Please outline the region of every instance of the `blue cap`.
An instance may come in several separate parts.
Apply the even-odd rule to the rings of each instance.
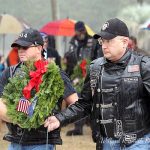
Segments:
[[[44,41],[46,38],[48,38],[48,35],[46,33],[42,32],[40,32],[41,35]]]

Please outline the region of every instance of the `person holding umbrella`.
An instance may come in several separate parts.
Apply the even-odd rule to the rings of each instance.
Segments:
[[[75,29],[75,34],[70,41],[69,50],[64,56],[66,65],[66,72],[70,77],[73,73],[73,70],[77,63],[78,62],[81,60],[87,58],[85,59],[93,60],[99,57],[101,57],[103,56],[102,52],[101,47],[97,42],[97,41],[93,39],[91,35],[89,35],[85,26],[84,22],[80,21],[77,21],[75,24],[74,31]]]
[[[82,64],[82,60],[86,60],[86,64],[88,63],[87,61],[90,61],[103,56],[102,52],[101,47],[95,39],[93,39],[93,37],[89,35],[86,29],[84,22],[80,21],[79,21],[75,23],[75,36],[73,36],[70,42],[69,51],[65,54],[66,66],[66,70],[65,70],[68,75],[71,76],[77,73],[74,70],[75,66],[81,61],[81,65]],[[86,122],[88,126],[89,124],[89,118],[85,118],[75,123],[75,127],[74,129],[67,132],[66,134],[67,136],[76,135],[83,135],[83,126]],[[73,79],[73,84],[76,85],[83,86],[79,83],[81,79],[78,80],[78,77],[75,77],[75,79]],[[80,96],[80,91],[81,90],[77,91]],[[75,82],[77,81],[78,83]],[[78,89],[77,86],[76,88]]]

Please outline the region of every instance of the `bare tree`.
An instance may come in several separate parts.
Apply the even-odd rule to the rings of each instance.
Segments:
[[[51,0],[51,6],[52,14],[52,18],[53,20],[57,20],[58,18],[58,13],[57,4],[57,0]]]

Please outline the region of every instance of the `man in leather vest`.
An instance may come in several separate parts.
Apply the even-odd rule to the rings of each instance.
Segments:
[[[129,32],[127,27],[125,23],[118,19],[114,18],[107,21],[105,23],[102,27],[100,32],[94,35],[94,38],[98,39],[98,40],[102,46],[104,57],[94,60],[91,64],[90,68],[90,72],[87,76],[85,80],[84,86],[81,93],[81,100],[72,105],[62,112],[54,116],[49,117],[45,123],[45,127],[47,127],[49,131],[51,131],[56,128],[65,124],[72,122],[89,114],[91,115],[92,124],[93,128],[93,138],[96,143],[96,150],[121,150],[119,149],[127,150],[150,150],[150,110],[149,112],[150,104],[150,58],[147,56],[139,55],[128,50],[127,48],[129,40]]]
[[[10,147],[9,145],[9,150],[32,150],[30,149],[39,150],[53,150],[55,144],[62,144],[62,141],[60,135],[60,129],[54,130],[54,131],[47,134],[47,130],[45,129],[43,125],[36,129],[32,129],[29,131],[28,129],[24,129],[15,124],[11,124],[11,120],[7,115],[7,108],[0,98],[0,119],[1,119],[6,122],[9,132],[9,133],[4,136],[4,140],[11,142]],[[11,46],[17,48],[18,50],[18,54],[21,62],[15,66],[13,66],[6,68],[2,74],[2,76],[0,79],[0,96],[4,95],[3,94],[4,86],[9,82],[9,78],[14,76],[17,73],[21,72],[20,68],[23,63],[23,62],[35,60],[35,61],[45,59],[42,57],[43,49],[43,41],[42,37],[38,31],[34,29],[25,29],[20,35],[14,42]],[[69,104],[71,104],[75,102],[78,98],[77,94],[72,86],[70,81],[69,79],[63,71],[60,71],[61,76],[64,82],[64,95],[58,100],[57,105],[53,111],[54,114],[59,112],[61,108],[61,104],[63,99]]]
[[[73,73],[73,70],[77,63],[78,62],[83,59],[86,59],[93,60],[99,57],[101,57],[103,56],[101,48],[101,46],[99,46],[97,41],[94,39],[93,39],[91,35],[89,35],[85,26],[84,22],[80,21],[79,21],[75,23],[75,34],[71,39],[69,43],[69,51],[65,53],[64,60],[65,58],[66,68],[66,72],[70,77]]]

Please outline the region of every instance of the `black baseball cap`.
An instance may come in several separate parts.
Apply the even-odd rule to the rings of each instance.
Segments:
[[[40,45],[43,46],[43,39],[39,31],[31,28],[27,29],[24,30],[24,31],[20,33],[19,37],[12,43],[11,47],[15,47],[20,46],[27,47],[32,45],[32,44],[36,45]]]
[[[105,22],[101,29],[101,31],[93,36],[95,40],[96,39],[97,39],[101,37],[101,38],[109,40],[115,38],[117,36],[122,36],[129,37],[129,33],[127,25],[122,21],[117,18],[113,18],[115,19],[111,19]]]
[[[79,21],[75,23],[75,31],[77,31],[81,32],[86,30],[84,22],[80,21]]]

